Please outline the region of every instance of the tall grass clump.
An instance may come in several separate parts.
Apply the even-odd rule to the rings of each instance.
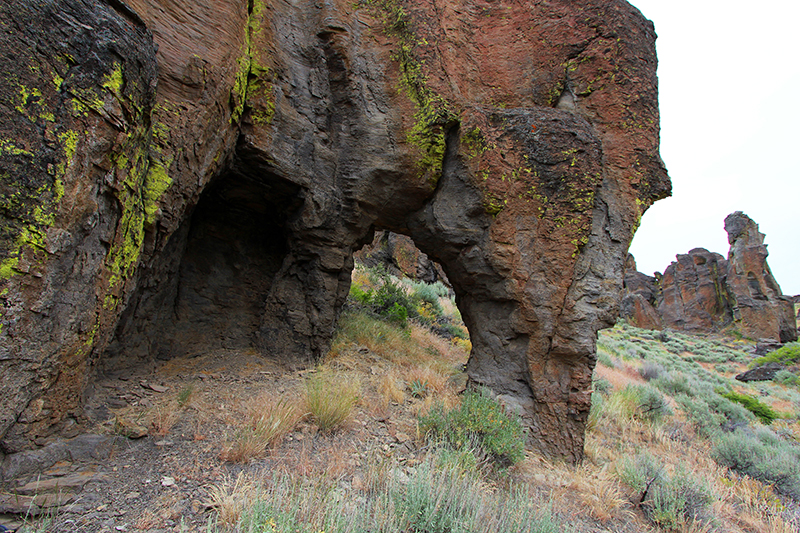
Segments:
[[[275,401],[269,398],[262,397],[250,402],[248,418],[244,426],[237,430],[232,439],[227,442],[223,449],[221,456],[224,460],[241,463],[246,462],[253,458],[261,456],[269,447],[277,442],[296,426],[301,417],[301,413],[295,404],[285,399]]]
[[[391,491],[399,531],[418,533],[474,533],[491,531],[504,532],[545,533],[559,533],[569,531],[553,514],[549,506],[536,505],[529,495],[519,488],[512,488],[509,492],[499,491],[487,491],[484,483],[473,471],[465,470],[457,464],[444,464],[434,458],[419,466],[409,481],[403,485],[394,484]]]
[[[210,503],[217,511],[217,524],[208,528],[209,533],[221,532],[220,525],[227,531],[274,533],[282,532],[369,533],[475,533],[498,532],[533,533],[569,533],[573,530],[561,522],[552,511],[552,506],[518,487],[507,490],[492,488],[474,471],[446,461],[436,453],[419,464],[408,476],[397,469],[386,470],[381,490],[345,492],[329,479],[299,479],[278,475],[265,478],[258,486],[237,479],[237,484],[210,488]]]
[[[420,429],[431,439],[441,441],[457,449],[472,444],[477,448],[477,452],[485,456],[488,461],[505,468],[524,459],[524,430],[518,418],[505,412],[501,405],[491,398],[487,389],[468,390],[464,395],[459,406],[447,411],[441,404],[435,405],[426,415],[422,415],[419,420]]]
[[[359,391],[360,387],[358,382],[344,374],[325,371],[318,371],[306,380],[304,384],[304,399],[308,414],[311,419],[321,431],[326,432],[334,431],[346,423],[359,399]]]

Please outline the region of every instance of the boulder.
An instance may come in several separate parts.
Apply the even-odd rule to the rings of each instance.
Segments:
[[[83,422],[82,394],[98,372],[153,366],[156,361],[210,350],[256,348],[265,356],[304,364],[325,354],[349,288],[354,253],[380,229],[406,235],[447,274],[473,341],[467,371],[472,384],[486,386],[527,424],[530,445],[548,455],[579,461],[590,403],[597,331],[616,322],[627,248],[644,210],[671,190],[660,156],[654,26],[624,0],[496,3],[473,0],[433,4],[397,1],[289,3],[270,0],[156,1],[51,0],[5,3],[0,8],[0,48],[6,56],[0,77],[0,227],[2,328],[0,332],[0,449],[10,454]]]
[[[765,381],[772,380],[779,371],[787,369],[787,368],[779,363],[774,362],[748,370],[735,376],[736,380],[744,382],[757,381]]]
[[[390,274],[400,277],[406,277],[428,283],[442,282],[449,286],[449,282],[441,266],[439,265],[418,249],[410,237],[384,230],[376,232],[372,243],[365,246],[354,254],[355,258],[368,267],[382,265]]]

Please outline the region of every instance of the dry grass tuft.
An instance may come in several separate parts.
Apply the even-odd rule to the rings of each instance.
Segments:
[[[343,426],[348,420],[359,399],[360,391],[360,382],[355,377],[342,373],[326,371],[319,371],[306,380],[304,387],[304,399],[308,415],[321,431],[326,432],[333,431]]]
[[[396,372],[392,371],[381,376],[378,386],[378,390],[381,396],[383,404],[382,406],[384,409],[393,402],[402,405],[405,401],[405,396],[404,387],[401,380],[397,377]]]
[[[242,463],[264,454],[269,447],[277,443],[290,431],[296,426],[302,415],[296,404],[286,399],[277,400],[268,396],[261,396],[249,402],[247,409],[249,415],[245,426],[238,430],[231,441],[226,444],[221,454],[223,460]]]
[[[564,502],[568,505],[576,505],[581,514],[588,513],[593,519],[604,523],[613,520],[622,520],[629,522],[635,518],[629,502],[618,480],[609,471],[607,464],[600,468],[590,464],[575,466],[560,462],[551,462],[539,456],[531,456],[518,466],[521,474],[531,479],[537,484],[543,485],[549,489],[556,500]]]
[[[249,504],[255,500],[259,492],[255,482],[247,477],[244,472],[240,472],[234,481],[227,479],[221,484],[215,484],[208,487],[208,499],[204,504],[216,511],[218,524],[231,528],[236,526]]]
[[[148,418],[149,434],[157,436],[166,436],[170,430],[177,422],[180,417],[180,410],[177,405],[173,405],[171,403],[164,405],[157,405],[150,409],[147,418]]]

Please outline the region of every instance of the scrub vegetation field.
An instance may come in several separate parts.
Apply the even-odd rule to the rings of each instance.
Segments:
[[[304,532],[317,533],[376,532],[454,533],[459,532],[796,532],[800,523],[800,424],[800,381],[792,368],[800,356],[797,342],[759,361],[752,355],[753,343],[745,339],[691,336],[671,331],[646,331],[621,323],[599,335],[593,397],[583,463],[575,467],[525,451],[522,425],[484,390],[467,388],[464,368],[471,346],[449,288],[394,278],[382,270],[359,267],[331,349],[319,366],[304,370],[243,366],[236,371],[246,378],[225,380],[225,370],[212,372],[200,382],[170,378],[168,365],[162,369],[158,381],[175,393],[144,409],[118,413],[104,430],[119,432],[131,418],[150,432],[148,439],[174,442],[170,464],[152,450],[151,464],[169,464],[173,492],[157,492],[144,504],[123,496],[109,504],[125,507],[125,519],[95,527],[64,509],[26,520],[18,531],[105,531]],[[750,366],[778,359],[789,367],[771,382],[741,383],[733,377]],[[150,476],[131,467],[130,476]]]

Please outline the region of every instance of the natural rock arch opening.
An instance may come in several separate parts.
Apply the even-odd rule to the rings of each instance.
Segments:
[[[246,161],[238,159],[210,182],[161,251],[142,272],[138,287],[122,315],[114,337],[99,367],[101,371],[131,369],[141,365],[150,366],[154,361],[201,354],[216,350],[247,350],[256,346],[260,320],[271,284],[288,252],[285,226],[288,215],[298,204],[298,188],[267,172],[249,167]]]
[[[488,387],[525,415],[535,447],[549,455],[580,459],[590,394],[596,332],[616,319],[624,254],[644,209],[670,191],[658,150],[658,116],[653,27],[624,1],[532,2],[461,12],[453,5],[353,2],[223,4],[197,7],[196,19],[151,0],[135,0],[130,10],[107,2],[16,3],[0,17],[26,32],[2,35],[0,45],[34,66],[1,78],[0,93],[20,95],[12,79],[42,94],[16,106],[0,106],[0,115],[19,141],[0,157],[27,178],[15,185],[29,201],[13,216],[4,241],[2,359],[7,380],[0,382],[0,448],[18,450],[80,408],[92,370],[141,365],[189,351],[166,339],[233,347],[254,343],[262,354],[288,354],[305,361],[324,355],[349,288],[353,252],[371,238],[371,228],[382,227],[411,236],[421,249],[445,266],[474,343],[469,378]],[[92,26],[62,25],[64,12]],[[71,61],[62,62],[64,42],[71,42]],[[33,116],[53,124],[32,128]],[[239,199],[264,195],[254,206]]]

